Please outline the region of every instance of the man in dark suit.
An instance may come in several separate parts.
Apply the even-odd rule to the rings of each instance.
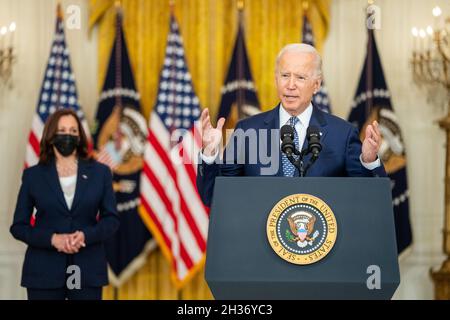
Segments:
[[[381,137],[376,120],[367,126],[363,143],[361,144],[357,129],[349,123],[335,116],[322,112],[311,104],[312,97],[320,88],[322,76],[321,67],[321,58],[315,48],[306,44],[290,44],[283,48],[278,55],[276,62],[275,78],[280,104],[270,111],[253,116],[239,122],[224,153],[223,159],[219,160],[218,155],[222,137],[222,130],[225,119],[221,117],[215,129],[211,123],[208,109],[202,110],[201,123],[203,148],[201,156],[202,160],[198,168],[197,187],[203,202],[209,206],[211,202],[215,178],[217,176],[258,176],[262,175],[283,176],[294,176],[298,173],[280,149],[279,129],[284,125],[289,124],[295,129],[295,143],[298,150],[306,146],[306,131],[309,126],[317,126],[321,133],[322,150],[318,159],[307,173],[307,176],[326,176],[330,177],[353,176],[386,176],[384,168],[377,155],[381,142]]]

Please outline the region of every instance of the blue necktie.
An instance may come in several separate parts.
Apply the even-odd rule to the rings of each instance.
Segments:
[[[283,152],[282,156],[283,174],[283,175],[289,177],[293,177],[295,172],[295,175],[298,175],[298,172],[296,172],[296,168],[294,166],[289,160],[285,154]],[[299,137],[297,132],[295,128],[295,126],[299,121],[300,120],[296,117],[291,117],[288,122],[294,129],[294,143],[297,150],[299,150]],[[298,155],[293,157],[297,160],[298,159]]]

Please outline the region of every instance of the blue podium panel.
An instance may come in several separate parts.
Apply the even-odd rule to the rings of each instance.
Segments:
[[[213,294],[216,299],[390,299],[398,286],[400,281],[390,184],[388,178],[297,178],[275,177],[217,177],[215,186],[210,219],[208,238],[205,277]],[[281,199],[294,194],[306,194],[319,198],[333,211],[337,227],[336,238],[333,246],[329,253],[315,263],[304,265],[293,264],[280,257],[274,250],[269,242],[267,234],[267,224],[269,215],[274,207]],[[289,228],[278,228],[280,233],[290,233]],[[316,258],[321,252],[311,252]],[[321,232],[317,232],[318,237],[320,241]]]

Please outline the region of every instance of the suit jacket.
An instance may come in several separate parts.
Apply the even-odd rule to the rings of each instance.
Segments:
[[[57,173],[55,160],[46,165],[39,164],[24,170],[13,221],[10,231],[13,236],[28,245],[23,266],[21,285],[28,288],[63,288],[66,283],[66,276],[73,273],[66,273],[68,265],[75,265],[79,267],[81,272],[81,287],[98,287],[108,284],[106,257],[103,242],[112,235],[118,229],[119,221],[116,209],[116,201],[112,186],[112,174],[108,167],[93,160],[79,160],[76,187],[73,203],[70,211],[67,206]],[[78,253],[71,255],[59,252],[51,245],[51,238],[53,234],[73,233],[78,230],[84,231],[86,247],[82,247]],[[34,226],[29,223],[34,207],[36,211],[36,218]]]
[[[279,125],[279,106],[271,110],[239,121],[224,153],[223,161],[209,165],[201,161],[198,167],[197,188],[204,204],[210,206],[213,194],[215,176],[283,176],[280,146]],[[371,171],[362,166],[360,161],[361,149],[361,143],[357,129],[347,121],[321,111],[314,106],[309,126],[317,126],[322,134],[321,139],[322,148],[319,157],[307,172],[306,176],[313,177],[356,177],[387,176],[383,165]],[[245,136],[256,138],[257,144],[251,144],[248,139],[243,139],[243,132],[251,132]],[[307,155],[305,159],[305,164],[309,162],[311,155]],[[302,150],[308,146],[306,137]],[[256,133],[248,129],[258,129]]]

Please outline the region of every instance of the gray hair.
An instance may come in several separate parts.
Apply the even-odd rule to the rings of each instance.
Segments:
[[[278,70],[279,63],[283,54],[287,53],[288,52],[292,52],[311,53],[315,55],[315,63],[316,65],[315,74],[318,78],[322,76],[322,60],[320,55],[316,49],[312,46],[308,44],[302,43],[293,43],[287,45],[281,49],[281,50],[278,54],[276,59],[275,70]]]

